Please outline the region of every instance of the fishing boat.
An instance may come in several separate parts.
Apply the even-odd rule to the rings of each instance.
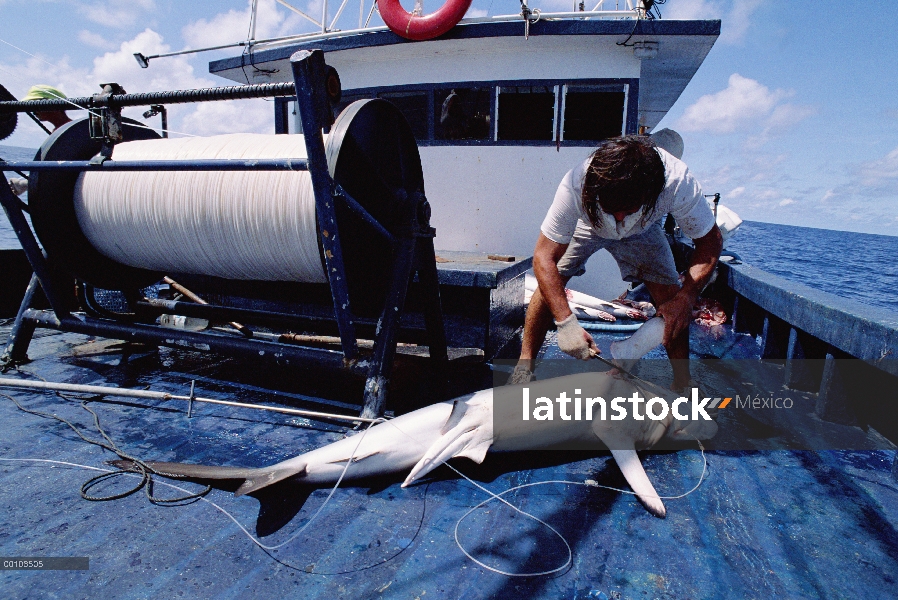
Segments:
[[[328,284],[315,283],[316,303],[295,300],[310,287],[174,273],[150,298],[125,294],[111,277],[81,296],[89,311],[67,313],[50,291],[51,312],[24,304],[18,320],[5,325],[20,360],[8,375],[23,379],[124,388],[133,395],[78,395],[98,417],[85,413],[69,392],[2,391],[31,412],[0,401],[0,501],[10,508],[2,523],[1,554],[23,560],[45,556],[74,558],[73,571],[4,572],[4,588],[12,598],[31,594],[141,596],[145,595],[470,598],[793,597],[893,596],[898,576],[892,417],[880,403],[864,401],[893,388],[898,329],[894,316],[779,278],[728,257],[706,295],[717,300],[728,316],[725,325],[692,327],[696,373],[718,396],[736,397],[718,418],[722,431],[713,441],[644,455],[646,469],[669,506],[665,521],[647,514],[632,496],[608,454],[537,452],[452,463],[464,476],[442,467],[424,484],[401,490],[399,478],[387,476],[356,486],[314,490],[293,479],[254,497],[234,498],[227,486],[168,506],[148,503],[143,491],[106,502],[87,502],[77,488],[115,457],[249,467],[268,465],[345,437],[359,412],[358,387],[380,382],[363,363],[396,359],[386,416],[502,382],[511,368],[499,360],[522,317],[525,273],[535,233],[561,176],[605,136],[652,132],[694,74],[719,34],[720,22],[646,20],[647,2],[607,11],[601,4],[592,11],[538,14],[525,5],[521,15],[464,20],[433,40],[411,41],[381,27],[248,43],[238,56],[210,62],[210,71],[242,84],[240,93],[273,93],[276,131],[314,139],[324,126],[331,157],[358,145],[357,160],[384,156],[384,168],[419,157],[421,170],[398,170],[405,189],[427,192],[405,224],[427,243],[406,251],[433,255],[437,272],[420,269],[393,341],[380,337],[390,303],[362,315],[349,314],[360,335],[347,336],[331,264],[358,282],[373,263],[333,262],[330,229],[318,239]],[[377,236],[405,239],[355,180],[332,163],[329,171],[308,152],[305,167],[356,200],[374,217],[352,229],[377,251]],[[439,287],[450,389],[437,389],[430,369],[442,343],[433,334],[429,279]],[[143,479],[127,475],[86,485],[86,497],[115,497]],[[113,156],[90,167],[84,157],[64,157],[75,170],[175,168],[118,160]],[[183,497],[204,489],[155,477],[147,496]],[[543,349],[545,377],[579,364],[566,358],[550,340]],[[305,89],[331,87],[332,125]],[[376,138],[393,146],[363,146],[383,118],[405,133]],[[664,351],[656,348],[636,376],[664,375]],[[618,276],[608,285],[608,266],[589,292],[614,296],[623,288]],[[84,444],[50,413],[62,418],[117,452]],[[296,67],[316,51],[338,73]],[[602,332],[595,337],[604,354],[626,333]],[[294,169],[282,156],[245,169]],[[139,56],[141,65],[164,69],[163,56]],[[354,383],[339,383],[333,370],[356,370]],[[673,239],[679,264],[688,258],[689,244]],[[226,166],[195,157],[191,169]],[[21,324],[41,327],[22,344]],[[243,339],[236,325],[250,326],[256,338]],[[414,272],[390,271],[405,285]],[[162,94],[130,99],[165,103]]]
[[[555,12],[532,10],[525,5],[521,14],[465,19],[439,38],[413,42],[383,27],[309,35],[292,39],[256,43],[236,56],[210,62],[209,73],[243,84],[290,81],[289,57],[298,50],[320,48],[339,73],[344,92],[337,111],[359,99],[384,98],[398,106],[410,124],[418,143],[439,249],[530,256],[535,242],[534,223],[540,223],[563,175],[592,151],[600,140],[613,136],[651,132],[678,99],[720,35],[720,21],[649,21],[644,3],[601,1],[591,11]],[[625,289],[608,257],[583,279],[580,287],[602,297],[617,296]],[[294,101],[281,98],[275,105],[276,132],[295,133],[299,130]]]

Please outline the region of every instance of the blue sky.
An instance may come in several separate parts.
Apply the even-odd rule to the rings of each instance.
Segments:
[[[680,130],[686,142],[685,159],[708,193],[716,192],[745,219],[835,229],[898,235],[898,50],[893,40],[898,11],[893,3],[820,2],[811,3],[764,0],[669,0],[661,6],[662,18],[721,18],[723,31],[709,57],[661,125]],[[132,52],[153,53],[239,41],[247,37],[250,0],[191,2],[168,0],[0,0],[0,51],[0,82],[19,98],[34,83],[57,85],[70,95],[89,95],[99,82],[116,81],[132,92],[220,85],[227,83],[207,73],[208,60],[229,53],[210,53],[155,61],[147,71],[137,67]],[[170,126],[173,130],[205,135],[238,131],[272,131],[271,104],[258,100],[171,107]],[[310,31],[314,26],[271,0],[261,0],[257,38]],[[2,144],[36,148],[45,136],[32,123],[20,120],[19,130]],[[518,13],[518,0],[475,0],[470,15]],[[346,30],[358,23],[358,1],[352,0],[338,25]],[[570,0],[531,0],[531,6],[554,10],[570,8]],[[311,15],[321,15],[321,0],[289,0]],[[435,0],[427,0],[425,12],[437,9]]]

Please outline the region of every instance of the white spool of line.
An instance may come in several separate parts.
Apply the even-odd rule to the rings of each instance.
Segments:
[[[319,283],[327,281],[319,253],[314,196],[309,172],[284,171],[154,172],[131,172],[81,173],[75,188],[74,201],[78,223],[91,244],[105,256],[130,266],[171,273],[190,273],[242,280],[294,281]],[[232,134],[219,136],[125,142],[114,147],[113,160],[150,160],[306,158],[304,139],[301,135]]]

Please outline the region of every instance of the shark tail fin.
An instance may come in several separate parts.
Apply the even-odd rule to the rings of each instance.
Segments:
[[[657,517],[662,518],[666,517],[666,510],[663,503],[656,492],[643,467],[635,449],[616,450],[612,448],[611,452],[625,478],[639,499],[650,513]]]
[[[247,475],[244,482],[235,492],[235,496],[242,496],[256,491],[291,477],[305,474],[307,465],[304,461],[298,463],[294,459],[269,467],[251,470],[253,472]]]
[[[214,466],[191,464],[146,461],[142,464],[147,465],[152,471],[160,476],[177,479],[233,480],[245,479],[252,476],[259,469],[247,468]],[[123,470],[130,471],[137,471],[138,467],[134,461],[126,460],[115,460],[108,463]]]

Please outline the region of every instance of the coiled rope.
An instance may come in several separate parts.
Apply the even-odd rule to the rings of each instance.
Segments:
[[[106,257],[131,266],[157,271],[191,273],[243,280],[326,282],[318,248],[314,196],[308,172],[238,171],[203,172],[148,172],[82,173],[73,194],[78,223],[91,244]],[[125,142],[116,146],[112,160],[161,160],[306,158],[304,139],[298,135],[231,134],[219,136]]]

